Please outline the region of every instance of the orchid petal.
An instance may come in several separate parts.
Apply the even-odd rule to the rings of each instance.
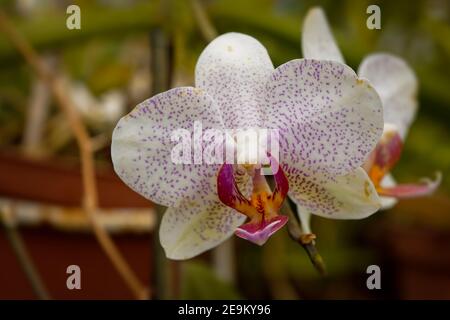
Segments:
[[[273,157],[270,157],[272,167],[277,165],[276,172],[274,175],[275,187],[273,191],[272,196],[274,204],[275,207],[279,208],[282,204],[288,194],[289,188],[289,183],[287,178],[283,171],[279,166],[279,165]]]
[[[204,199],[200,202],[184,202],[180,206],[168,208],[164,214],[161,222],[160,231],[160,240],[168,258],[177,260],[188,259],[195,256],[216,246],[231,236],[239,226],[243,224],[246,219],[246,216],[229,207],[226,206],[217,199]],[[235,166],[234,173],[236,188],[242,192],[243,197],[250,196],[253,188],[251,176],[246,170],[239,166]]]
[[[399,184],[395,186],[391,187],[379,188],[378,193],[383,196],[392,197],[399,199],[403,199],[412,198],[416,197],[429,195],[433,193],[437,189],[441,182],[442,178],[441,173],[436,173],[436,180],[431,180],[427,178],[422,179],[422,183],[412,184]]]
[[[398,129],[403,140],[405,139],[409,128],[415,116],[418,107],[417,98],[418,83],[415,74],[408,64],[401,58],[388,54],[381,53],[367,56],[363,61],[359,67],[358,74],[362,77],[367,78],[378,92],[383,103],[385,123],[389,123],[395,125]]]
[[[265,85],[274,69],[267,51],[262,44],[252,37],[238,33],[227,33],[216,38],[205,48],[198,60],[195,71],[196,87],[205,89],[217,102],[223,115],[227,128],[240,128],[259,127],[260,123],[258,110],[262,102]]]
[[[267,102],[265,106],[265,118],[267,128],[278,129],[280,134],[280,161],[303,171],[308,174],[323,173],[333,175],[341,175],[356,169],[362,164],[369,153],[373,150],[381,135],[383,128],[382,108],[380,100],[376,92],[367,81],[358,78],[354,71],[349,67],[337,62],[300,59],[290,61],[276,69],[267,87]]]
[[[168,258],[176,260],[188,259],[200,254],[218,245],[230,237],[241,224],[245,221],[246,217],[232,209],[224,205],[218,201],[211,200],[201,205],[185,203],[178,207],[171,207],[166,210],[162,219],[159,234],[161,243]]]
[[[306,212],[328,218],[337,219],[362,219],[376,212],[380,207],[380,201],[374,186],[366,173],[362,168],[358,168],[352,172],[342,176],[338,176],[333,179],[327,179],[323,177],[306,177],[299,173],[294,169],[284,168],[290,184],[290,196],[298,206],[299,212]]]
[[[344,59],[335,41],[326,18],[324,11],[320,7],[316,7],[309,10],[304,21],[302,31],[302,49],[304,58],[322,60],[331,60],[344,63]]]
[[[209,128],[222,128],[223,124],[219,112],[211,97],[201,90],[190,87],[180,87],[157,95],[143,102],[127,115],[121,119],[114,130],[112,140],[111,153],[115,171],[124,182],[131,188],[148,199],[166,206],[178,206],[183,200],[196,201],[201,198],[215,197],[217,199],[215,178],[220,165],[194,164],[175,164],[171,156],[174,146],[181,142],[173,142],[171,135],[175,130],[186,129],[190,138],[195,121],[200,121],[204,129]]]

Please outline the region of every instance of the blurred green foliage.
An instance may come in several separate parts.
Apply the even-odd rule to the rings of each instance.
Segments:
[[[241,297],[235,289],[229,284],[217,278],[217,277],[210,267],[205,263],[193,261],[194,262],[189,262],[183,263],[183,279],[181,297],[183,299],[240,299]]]

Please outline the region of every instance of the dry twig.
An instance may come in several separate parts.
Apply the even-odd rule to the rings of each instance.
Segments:
[[[202,34],[206,41],[211,41],[218,36],[217,31],[211,22],[200,0],[191,0],[190,3],[195,19]]]
[[[16,256],[20,266],[28,279],[34,292],[39,299],[44,300],[49,300],[50,297],[46,288],[30,256],[22,238],[16,227],[16,223],[12,207],[8,204],[1,208],[0,215],[4,226],[6,238],[7,238]]]

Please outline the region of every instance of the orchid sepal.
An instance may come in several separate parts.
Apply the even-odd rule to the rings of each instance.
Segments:
[[[442,174],[438,171],[436,174],[436,179],[432,180],[428,178],[422,178],[422,183],[410,184],[400,184],[390,187],[381,187],[377,188],[379,195],[387,197],[394,197],[398,199],[405,199],[418,197],[422,196],[426,196],[432,194],[439,186],[441,182],[442,178]]]

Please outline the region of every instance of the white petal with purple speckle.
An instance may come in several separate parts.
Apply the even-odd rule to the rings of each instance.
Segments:
[[[323,60],[331,60],[344,63],[344,59],[335,41],[327,21],[325,14],[321,8],[314,8],[309,10],[303,24],[302,33],[302,49],[304,58]]]
[[[188,259],[193,257],[216,246],[224,241],[232,235],[238,226],[245,222],[246,217],[232,209],[223,205],[220,201],[211,201],[208,205],[194,205],[184,204],[178,207],[169,207],[164,214],[159,231],[160,239],[162,245],[168,258],[177,260]]]
[[[196,87],[204,89],[213,97],[218,104],[223,115],[227,128],[247,128],[260,126],[259,113],[259,107],[262,103],[265,86],[274,68],[267,51],[262,44],[252,37],[238,33],[228,33],[218,37],[209,44],[202,53],[197,62],[195,76]]]
[[[362,168],[358,168],[354,171],[348,174],[330,179],[322,178],[318,177],[306,178],[301,175],[296,175],[295,170],[290,170],[286,167],[285,173],[288,175],[290,183],[290,190],[289,195],[297,204],[299,212],[306,212],[328,218],[337,219],[362,219],[374,213],[379,209],[381,205],[379,197],[367,174]]]
[[[194,164],[176,164],[172,162],[171,154],[173,147],[179,143],[171,140],[172,131],[182,128],[193,132],[194,121],[201,121],[203,129],[214,128],[224,128],[220,113],[211,97],[201,90],[190,87],[180,87],[157,95],[141,103],[131,112],[120,120],[113,133],[111,153],[115,171],[128,186],[148,199],[166,206],[177,206],[183,201],[204,201],[204,199],[217,198],[216,185],[216,176],[220,165]]]
[[[159,231],[160,235],[160,240],[168,258],[178,260],[191,258],[216,246],[231,236],[239,226],[245,222],[246,216],[227,206],[218,200],[207,200],[200,204],[197,202],[186,202],[177,207],[169,207],[164,214]],[[251,177],[246,171],[241,168],[235,167],[235,174],[236,182],[240,190],[246,197],[250,196],[253,187]]]
[[[366,80],[358,78],[354,71],[346,65],[332,61],[297,59],[284,64],[276,69],[267,87],[267,99],[264,110],[264,118],[267,128],[280,129],[280,161],[296,168],[306,175],[321,173],[333,175],[339,175],[347,173],[359,167],[377,143],[382,133],[383,123],[382,107],[379,96]]]

